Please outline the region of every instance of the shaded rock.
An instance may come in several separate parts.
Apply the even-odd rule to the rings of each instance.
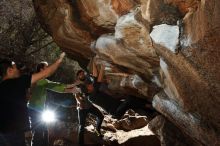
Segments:
[[[119,120],[113,122],[114,127],[119,130],[129,131],[132,130],[141,128],[147,125],[149,121],[148,120],[146,116],[141,116],[136,113],[132,110],[131,109],[127,111],[126,112],[123,117]]]
[[[66,139],[64,140],[68,141],[73,144],[77,144],[78,127],[77,120],[76,123],[59,122],[53,123],[55,124],[50,124],[48,127],[49,139],[49,143],[51,144],[55,142],[56,144],[57,142],[57,146],[58,145],[66,142],[62,140],[62,139]],[[59,142],[59,139],[61,139],[61,140]],[[57,139],[58,141],[56,141]]]
[[[155,136],[147,136],[149,137],[143,136],[138,136],[140,137],[130,139],[126,142],[123,144],[120,145],[131,146],[138,146],[136,145],[145,146],[161,146],[159,141],[158,140]]]
[[[107,123],[103,129],[106,130],[114,132],[116,132],[117,129],[116,128],[113,124],[109,123]]]
[[[135,116],[136,115],[135,111],[134,111],[131,109],[127,111],[126,112],[122,118],[125,118],[131,116]],[[138,115],[137,114],[137,116],[138,116]]]
[[[98,134],[95,133],[95,127],[92,125],[88,125],[90,126],[85,127],[84,142],[86,145],[102,145],[106,142],[100,137],[96,135]]]
[[[175,25],[177,21],[178,20],[182,17],[179,11],[179,10],[174,3],[169,2],[169,0],[168,1],[160,0],[141,0],[141,7],[143,19],[144,17],[149,23],[154,25],[163,24]],[[185,3],[184,1],[183,3]]]
[[[172,123],[166,119],[166,118],[161,115],[154,118],[154,119],[150,121],[149,125],[149,129],[150,129],[159,137],[161,142],[161,146],[201,146],[203,145],[199,144],[191,139],[188,135],[186,135],[178,128]]]
[[[74,145],[70,142],[62,139],[58,139],[54,141],[53,146],[72,146]]]
[[[166,94],[162,92],[155,96],[153,102],[153,106],[161,113],[162,113],[171,121],[185,133],[189,135],[193,140],[198,142],[198,145],[207,145],[214,146],[219,144],[220,140],[219,134],[215,132],[213,128],[208,127],[202,119],[197,113],[192,113],[183,111],[174,100],[167,98]]]
[[[163,73],[162,75],[163,77],[163,87],[164,91],[168,96],[169,98],[174,100],[178,102],[181,105],[185,104],[184,103],[182,99],[180,97],[175,85],[174,81],[172,79],[170,74],[169,73],[169,68],[165,61],[162,59],[160,59],[160,63],[161,69]]]
[[[219,10],[216,5],[219,1],[199,1],[197,7],[192,7],[184,17],[182,26],[180,26],[181,30],[180,37],[180,48],[179,53],[173,54],[167,49],[156,44],[154,44],[156,50],[163,60],[161,67],[164,73],[164,87],[165,91],[168,96],[169,100],[159,99],[162,97],[157,97],[156,109],[165,115],[183,131],[204,145],[218,145],[219,141],[219,133],[220,127],[219,122],[220,120],[218,115],[219,109],[219,97],[220,93],[219,78],[219,49],[216,49],[220,40],[218,27],[220,24],[218,20],[219,15]],[[175,112],[180,111],[178,115]],[[173,110],[174,106],[176,110]],[[207,12],[212,12],[211,14]]]
[[[147,125],[148,122],[146,117],[140,116],[131,116],[127,117],[118,121],[117,120],[114,124],[115,128],[120,130],[129,131],[135,129],[141,128]]]
[[[113,146],[122,145],[130,146],[134,146],[137,144],[155,146],[160,145],[159,141],[153,133],[148,129],[146,121],[145,124],[141,128],[133,125],[137,123],[140,127],[141,121],[142,120],[147,121],[146,120],[146,116],[144,120],[142,115],[136,118],[136,120],[132,120],[130,121],[131,123],[129,131],[120,130],[115,127],[115,123],[118,121],[116,119],[112,119],[110,115],[105,115],[105,118],[103,123],[102,124],[102,128],[101,132],[103,133],[104,137],[102,138],[98,137],[95,133],[94,131],[95,129],[93,125],[90,125],[86,127],[85,139],[85,143],[88,145],[97,144],[97,145],[101,144]],[[133,111],[130,111],[131,114],[137,114]],[[141,139],[143,141],[138,141]],[[132,124],[133,126],[131,129]],[[136,117],[131,117],[134,118]]]
[[[43,22],[43,25],[46,29],[51,35],[58,45],[62,47],[69,55],[72,55],[72,57],[80,62],[87,62],[88,57],[91,57],[93,53],[92,52],[89,47],[91,43],[94,39],[90,32],[84,26],[80,24],[80,21],[72,21],[75,20],[79,20],[78,16],[77,15],[77,10],[73,7],[69,1],[49,0],[45,1],[35,0],[34,2],[35,8],[37,11],[41,20],[47,20]]]
[[[153,97],[158,91],[158,87],[153,83],[146,83],[141,77],[137,75],[127,74],[114,73],[106,73],[106,77],[108,78],[108,88],[113,92],[117,92],[123,94],[121,95],[125,94],[132,95],[137,97],[146,98],[150,101],[151,101]]]

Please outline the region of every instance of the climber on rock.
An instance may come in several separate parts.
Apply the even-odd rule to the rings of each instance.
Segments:
[[[75,83],[76,87],[77,86],[76,90],[74,90],[75,94],[75,97],[77,101],[78,111],[79,129],[78,138],[79,146],[84,145],[84,130],[86,119],[86,118],[89,113],[95,115],[97,118],[97,123],[95,132],[96,132],[98,136],[102,137],[101,130],[100,132],[102,122],[104,118],[104,116],[100,110],[95,106],[94,105],[90,100],[91,95],[96,93],[98,89],[98,87],[94,84],[97,79],[97,83],[103,74],[99,74],[98,79],[96,78],[94,78],[95,81],[93,82],[91,81],[92,79],[88,79],[88,78],[83,70],[79,70],[76,75],[78,80]]]

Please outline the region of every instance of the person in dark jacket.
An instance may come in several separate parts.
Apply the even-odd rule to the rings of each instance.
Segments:
[[[54,63],[42,72],[29,75],[20,75],[20,73],[15,62],[8,60],[4,60],[0,61],[0,76],[2,76],[2,80],[0,84],[0,95],[1,93],[0,102],[0,146],[25,146],[25,138],[24,134],[30,124],[27,124],[28,112],[26,102],[27,104],[27,97],[26,99],[27,91],[31,85],[35,83],[39,80],[45,78],[54,73],[61,63],[66,53],[62,53],[59,59]]]

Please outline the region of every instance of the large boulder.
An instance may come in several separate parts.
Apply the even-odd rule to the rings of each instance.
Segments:
[[[151,121],[150,121],[149,125],[149,129],[153,131],[160,139],[161,143],[161,146],[203,146],[199,144],[192,140],[189,136],[184,133],[171,122],[164,117],[165,116],[160,115],[156,117]]]
[[[35,0],[34,3],[43,25],[53,37],[57,44],[71,56],[86,66],[86,64],[90,58],[96,56],[97,60],[102,60],[97,64],[107,64],[106,73],[106,77],[109,77],[112,89],[121,91],[121,93],[149,99],[153,99],[153,104],[156,109],[180,129],[180,131],[188,135],[199,144],[212,146],[219,145],[220,137],[220,118],[218,115],[220,108],[220,89],[219,80],[220,82],[219,70],[220,62],[218,45],[220,42],[220,20],[220,0],[184,0],[125,0],[121,1],[111,0],[90,1],[90,0],[71,1],[63,0]],[[158,89],[163,89],[162,94],[158,94],[153,98]]]

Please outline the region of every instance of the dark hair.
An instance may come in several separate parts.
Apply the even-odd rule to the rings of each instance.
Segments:
[[[11,67],[12,67],[13,63],[12,61],[5,59],[3,60],[1,60],[0,63],[0,76],[2,76],[2,77],[6,75],[7,71],[8,68]]]
[[[36,72],[40,72],[42,68],[43,69],[46,65],[47,67],[48,63],[44,61],[45,62],[40,62],[37,66],[36,68]]]
[[[77,77],[81,72],[86,72],[83,70],[78,70],[76,74]]]

